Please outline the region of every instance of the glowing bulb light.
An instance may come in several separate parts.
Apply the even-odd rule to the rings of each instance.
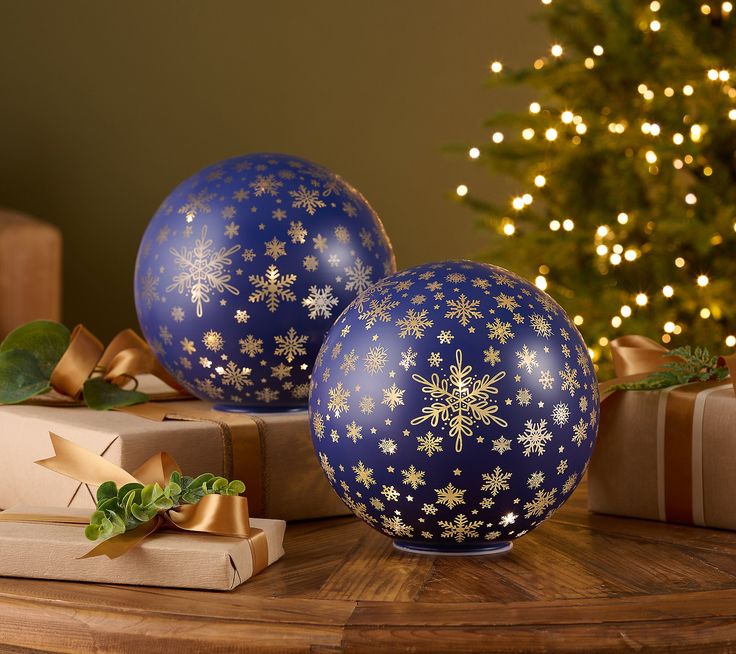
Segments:
[[[574,223],[572,219],[567,218],[563,221],[562,226],[565,231],[572,231],[574,228]]]
[[[736,336],[732,335],[728,335],[725,340],[725,344],[729,347],[733,347],[736,346]]]
[[[558,44],[554,44],[550,49],[550,53],[555,57],[559,57],[563,55],[563,50],[562,46]]]
[[[673,287],[669,285],[665,285],[662,289],[662,293],[665,297],[669,298],[673,296],[674,295],[674,291]]]
[[[707,275],[703,274],[699,275],[696,281],[697,285],[701,287],[706,287],[709,283],[709,279]]]
[[[600,45],[595,45],[593,48],[593,53],[597,56],[601,56],[604,52],[604,48]]]
[[[468,191],[469,190],[467,186],[463,184],[460,185],[456,187],[456,194],[461,197],[467,195]]]
[[[530,140],[534,137],[535,133],[535,131],[531,128],[525,128],[522,132],[521,134],[523,139],[526,140]]]
[[[534,181],[535,186],[540,187],[538,188],[544,187],[546,183],[546,179],[543,175],[539,174],[540,175],[535,176]]]
[[[620,309],[620,315],[625,318],[627,318],[631,316],[632,315],[632,311],[631,307],[627,305],[623,305]]]
[[[470,148],[468,153],[470,158],[475,159],[477,159],[480,155],[480,151],[477,147],[473,147],[471,148]]]
[[[495,61],[490,64],[490,71],[496,74],[500,73],[503,69],[503,67],[502,63],[498,61]]]
[[[537,102],[532,102],[529,106],[529,112],[533,114],[538,114],[541,110],[541,105]]]
[[[504,138],[504,136],[502,132],[494,132],[492,136],[492,141],[497,144],[503,142]]]
[[[618,223],[623,225],[628,223],[629,217],[626,213],[622,212],[618,214],[617,219]]]
[[[646,306],[648,302],[648,296],[644,293],[638,293],[636,296],[635,301],[638,306]]]
[[[536,286],[541,290],[546,290],[547,286],[548,286],[546,278],[542,275],[540,275],[536,277],[535,282]]]
[[[554,128],[548,128],[545,132],[545,137],[548,141],[552,141],[556,140],[558,136],[558,131]]]

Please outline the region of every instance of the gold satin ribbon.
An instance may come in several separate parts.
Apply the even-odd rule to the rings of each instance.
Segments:
[[[153,520],[134,529],[104,541],[85,554],[82,558],[104,555],[110,558],[117,558],[136,546],[146,537],[163,528],[248,539],[253,561],[253,576],[268,566],[268,547],[265,531],[250,526],[248,500],[244,497],[212,494],[204,497],[196,504],[179,506],[156,516]],[[163,451],[152,456],[131,474],[102,457],[55,434],[49,433],[55,456],[35,462],[62,475],[97,487],[107,481],[114,481],[118,486],[136,482],[143,484],[157,483],[163,487],[168,483],[171,473],[180,470],[174,459]],[[0,520],[24,522],[49,522],[65,524],[88,524],[88,520],[83,521],[74,516],[61,516],[53,514],[14,514],[6,512],[0,514]]]
[[[181,386],[159,363],[147,343],[131,329],[126,329],[118,333],[106,347],[85,327],[80,324],[73,329],[67,349],[53,370],[50,381],[52,387],[59,392],[75,399],[81,396],[84,382],[100,369],[105,380],[117,385],[123,385],[139,374],[147,373],[154,374],[167,384],[178,390]]]
[[[659,472],[664,473],[664,500],[665,516],[668,521],[694,525],[693,504],[693,478],[692,437],[696,402],[699,394],[724,384],[725,380],[688,383],[671,389],[666,398],[664,430],[664,470]],[[663,364],[676,358],[666,356],[668,350],[649,338],[638,335],[630,335],[616,339],[610,343],[616,378],[600,384],[601,403],[615,391],[611,388],[618,384],[637,381],[660,369]],[[736,354],[719,357],[718,365],[727,368],[736,394]]]
[[[265,502],[263,476],[263,450],[261,442],[262,427],[257,418],[247,413],[227,413],[208,408],[208,404],[200,403],[203,408],[193,408],[191,402],[181,403],[175,402],[141,404],[120,409],[121,411],[156,421],[162,421],[168,419],[205,421],[214,423],[220,431],[223,444],[223,476],[244,480],[248,489],[248,500],[252,515],[259,517],[265,512]]]

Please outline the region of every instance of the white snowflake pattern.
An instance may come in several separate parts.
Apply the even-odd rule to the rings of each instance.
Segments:
[[[515,353],[518,359],[518,368],[524,368],[530,375],[535,367],[539,367],[539,363],[537,360],[537,352],[533,350],[530,350],[526,344],[524,344],[521,350]]]
[[[332,314],[333,307],[339,303],[339,299],[332,295],[332,287],[328,284],[321,289],[315,285],[309,287],[309,296],[302,300],[302,305],[308,308],[308,314],[310,319],[315,319],[319,317],[329,318]]]
[[[570,415],[570,410],[567,404],[563,403],[558,403],[553,406],[552,415],[551,413],[552,420],[555,425],[561,426],[565,425],[569,421]]]
[[[553,384],[555,380],[550,371],[546,370],[540,372],[540,376],[538,380],[543,389],[547,390],[551,390],[553,388]]]
[[[345,286],[345,290],[351,291],[362,292],[369,288],[373,282],[372,275],[372,266],[366,266],[360,258],[356,258],[353,266],[344,268],[347,278]]]
[[[581,417],[576,425],[573,425],[573,432],[572,441],[579,447],[582,443],[582,442],[588,438],[587,427],[588,429],[588,423],[584,421]]]
[[[552,438],[553,434],[548,431],[546,427],[546,420],[542,419],[538,422],[534,422],[530,419],[525,422],[525,431],[517,436],[517,441],[524,446],[524,456],[528,456],[531,454],[543,455],[545,451],[546,445]]]

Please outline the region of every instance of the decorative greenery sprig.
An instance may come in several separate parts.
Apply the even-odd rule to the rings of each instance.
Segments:
[[[70,330],[62,324],[47,320],[38,320],[26,324],[12,331],[0,344],[0,404],[16,404],[51,391],[50,379],[54,369],[68,348],[70,341]],[[104,410],[136,404],[148,401],[148,396],[135,390],[125,390],[99,377],[93,377],[84,381],[83,396],[86,405],[93,409]]]
[[[705,348],[698,347],[693,351],[690,346],[675,348],[662,356],[678,357],[676,360],[664,362],[661,369],[636,382],[618,384],[612,387],[615,390],[653,390],[665,388],[681,384],[704,381],[719,381],[728,377],[729,372],[726,367],[718,366],[718,357],[713,355]]]
[[[90,519],[90,523],[85,529],[85,536],[92,541],[100,539],[105,540],[133,529],[152,520],[160,513],[184,504],[197,504],[202,497],[209,494],[230,495],[239,495],[245,491],[245,484],[239,480],[230,481],[209,473],[204,473],[194,478],[182,475],[176,471],[171,474],[169,482],[163,489],[158,483],[145,485],[138,483],[128,483],[118,489],[116,484],[112,481],[105,482],[98,488],[96,509]]]

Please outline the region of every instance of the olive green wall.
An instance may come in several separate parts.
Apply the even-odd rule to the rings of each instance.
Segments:
[[[484,236],[474,228],[474,215],[447,198],[460,181],[501,193],[501,187],[462,158],[442,153],[444,145],[488,138],[481,126],[497,97],[482,87],[489,59],[499,55],[507,62],[525,63],[548,46],[541,27],[528,19],[538,0],[423,0],[201,1],[0,0],[0,203],[58,223],[65,236],[65,322],[83,321],[104,337],[135,321],[132,297],[132,272],[138,241],[150,216],[175,184],[207,163],[250,151],[283,151],[307,157],[334,169],[362,191],[382,217],[402,268],[422,261],[471,255],[482,247]]]

